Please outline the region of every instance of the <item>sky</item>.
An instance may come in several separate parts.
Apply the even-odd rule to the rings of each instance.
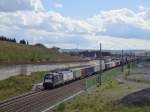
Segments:
[[[48,47],[56,46],[62,48],[69,49],[73,48],[84,49],[98,49],[100,41],[102,44],[102,48],[105,49],[117,50],[120,49],[143,49],[150,50],[150,0],[0,0],[0,35],[15,38],[18,40],[24,39],[29,41],[29,43],[33,44],[37,43],[41,43]]]

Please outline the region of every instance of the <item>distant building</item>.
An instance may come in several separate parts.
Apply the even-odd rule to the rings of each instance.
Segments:
[[[52,49],[58,51],[61,49],[59,47],[55,47],[55,46],[50,49]]]

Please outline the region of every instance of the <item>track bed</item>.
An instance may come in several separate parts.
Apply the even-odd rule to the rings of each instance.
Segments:
[[[83,80],[79,80],[64,86],[50,90],[47,90],[33,93],[26,95],[21,96],[17,98],[17,97],[8,101],[0,103],[0,112],[40,112],[45,109],[51,106],[67,97],[84,89],[84,82]]]

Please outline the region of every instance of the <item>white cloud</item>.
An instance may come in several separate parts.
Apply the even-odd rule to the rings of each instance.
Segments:
[[[68,47],[71,48],[75,47],[80,44],[80,48],[98,48],[98,42],[101,41],[105,49],[123,49],[121,48],[128,49],[132,48],[139,49],[145,49],[150,48],[150,41],[149,37],[150,33],[150,8],[145,8],[137,12],[124,8],[122,9],[106,11],[103,11],[96,15],[91,17],[84,20],[79,20],[68,17],[63,16],[60,14],[52,11],[48,12],[42,11],[38,9],[44,9],[40,0],[23,0],[31,4],[27,7],[21,8],[17,7],[12,10],[8,8],[7,12],[2,8],[0,7],[1,12],[0,13],[0,35],[5,35],[11,37],[16,37],[18,40],[23,38],[28,40],[32,43],[40,42],[50,46]],[[18,5],[20,0],[15,0]],[[3,3],[0,1],[1,4],[5,4]]]
[[[63,8],[63,4],[59,3],[54,3],[54,6],[57,8]]]
[[[149,25],[150,23],[150,8],[144,8],[144,10],[142,10],[139,14],[138,12],[138,17],[140,17],[147,21],[148,21]]]
[[[7,12],[14,12],[20,10],[30,10],[39,11],[44,10],[43,4],[42,4],[41,0],[0,0],[0,11]]]
[[[98,35],[100,36],[94,36],[91,41],[92,41],[91,44],[92,47],[96,49],[96,48],[100,47],[99,46],[98,42],[101,42],[102,44],[103,49],[117,49],[115,50],[122,49],[149,49],[150,51],[150,40],[146,40],[133,38],[127,39],[119,37],[104,36],[100,35],[102,36]]]
[[[55,31],[56,32],[61,32],[79,34],[84,34],[91,33],[95,32],[95,28],[94,26],[90,24],[85,21],[77,20],[68,17],[64,17],[58,13],[52,12],[46,12],[22,11],[18,11],[13,13],[8,13],[0,12],[0,17],[2,18],[0,22],[1,26],[2,25],[16,26],[25,29],[38,29],[45,30],[51,32]]]
[[[99,36],[100,33],[101,34],[113,36],[119,37],[130,38],[148,38],[148,37],[150,34],[150,22],[149,20],[144,17],[146,17],[150,19],[148,16],[150,12],[150,10],[148,10],[136,13],[131,10],[125,8],[123,9],[107,11],[104,11],[97,15],[93,17],[89,18],[89,22],[92,24],[96,21],[95,27],[96,25],[98,29],[98,26],[103,27],[105,30],[105,32],[97,32]],[[143,16],[140,15],[143,14]]]
[[[141,5],[140,7],[139,5],[139,10],[141,11],[145,10],[145,7]]]

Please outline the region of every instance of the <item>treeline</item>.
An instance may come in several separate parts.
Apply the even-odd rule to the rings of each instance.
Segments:
[[[0,41],[5,41],[12,42],[16,43],[16,39],[14,38],[8,38],[4,36],[0,36]]]
[[[29,45],[29,42],[25,40],[20,40],[20,42],[18,43],[22,44]]]
[[[0,41],[5,41],[17,43],[16,39],[14,38],[9,38],[4,36],[0,36]],[[29,42],[23,39],[18,42],[21,44],[29,45]]]

